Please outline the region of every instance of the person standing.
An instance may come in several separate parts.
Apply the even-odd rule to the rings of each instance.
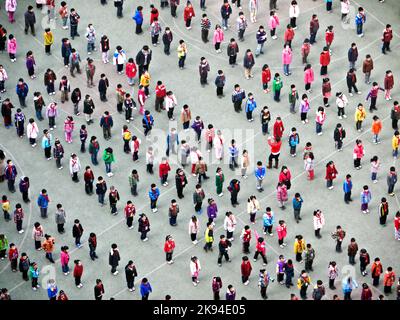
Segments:
[[[310,271],[314,271],[312,266],[315,258],[315,251],[311,244],[309,243],[308,243],[304,252],[305,269],[307,272]]]
[[[104,293],[105,293],[104,286],[101,280],[100,279],[96,279],[96,284],[94,288],[94,292],[95,300],[102,300]]]
[[[379,206],[379,217],[380,225],[382,226],[386,226],[386,223],[387,217],[389,214],[389,205],[386,198],[384,197],[383,197]]]
[[[384,287],[384,291],[385,295],[392,293],[392,287],[396,279],[396,277],[395,272],[394,272],[392,267],[389,266],[386,271],[384,275],[384,279],[383,281]]]
[[[178,65],[181,70],[185,69],[184,68],[185,61],[187,54],[187,47],[185,41],[181,39],[180,41],[179,39],[179,44],[177,49],[178,55]]]
[[[356,238],[351,238],[351,241],[349,245],[348,246],[348,250],[349,262],[351,265],[355,265],[356,264],[355,259],[356,254],[357,256],[358,249],[358,245],[355,239]]]
[[[239,16],[236,21],[237,29],[238,33],[238,37],[239,41],[244,41],[244,34],[248,24],[243,12],[241,10],[239,13]],[[251,16],[252,23],[253,22],[255,22],[255,17]],[[251,5],[251,2],[250,3]]]
[[[93,261],[98,257],[95,251],[96,251],[97,245],[97,238],[95,233],[91,232],[88,239],[89,249],[89,253],[90,257]]]
[[[371,274],[373,281],[373,286],[378,287],[379,285],[380,276],[383,272],[383,268],[379,257],[378,257],[376,258],[375,258],[373,263],[371,267]]]
[[[194,208],[197,214],[201,214],[202,212],[202,203],[205,197],[205,194],[200,184],[198,184],[197,183],[196,188],[193,194],[193,198]]]
[[[142,298],[142,300],[148,300],[149,294],[152,292],[152,288],[147,278],[143,278],[140,285],[140,291]]]
[[[41,246],[44,251],[45,251],[45,256],[51,263],[55,263],[55,262],[52,255],[54,250],[55,242],[55,240],[51,235],[45,234],[45,239]]]
[[[81,224],[80,223],[79,219],[75,219],[74,221],[74,225],[72,229],[72,234],[75,239],[75,243],[76,247],[80,249],[82,247],[81,240],[82,235],[84,231],[84,230]]]
[[[336,239],[336,252],[340,253],[342,252],[342,248],[341,247],[344,239],[346,235],[346,232],[344,231],[340,225],[339,224],[336,228],[336,231],[332,233],[332,237],[335,241]]]
[[[187,1],[187,3],[184,9],[184,13],[183,16],[185,23],[186,29],[189,30],[192,28],[191,25],[191,21],[194,16],[195,18],[195,14],[194,9],[190,1]]]
[[[142,6],[138,6],[136,9],[134,16],[132,16],[132,18],[135,22],[136,24],[136,28],[135,33],[138,35],[142,33],[143,33],[142,27],[143,21],[143,15],[142,10],[143,12],[143,8]]]
[[[323,214],[322,211],[318,209],[314,211],[313,223],[314,223],[315,236],[319,239],[323,237],[321,236],[320,233],[321,228],[325,225],[325,219]]]
[[[226,239],[225,235],[220,235],[219,248],[218,262],[218,266],[221,267],[222,265],[222,257],[224,257],[227,262],[231,262],[228,252],[230,249],[232,245],[230,241],[227,239]]]
[[[255,60],[253,54],[250,49],[247,49],[244,57],[243,64],[245,71],[245,77],[248,81],[251,77],[252,79],[254,76],[252,73],[252,69],[255,64]]]
[[[123,8],[124,0],[114,0],[114,7],[118,8],[117,9],[117,13],[116,13],[118,18],[123,18]]]
[[[251,264],[248,257],[247,256],[243,256],[242,258],[241,271],[242,282],[246,287],[249,283],[249,279],[251,274],[252,268]]]
[[[305,250],[306,250],[305,241],[302,235],[297,235],[294,244],[294,252],[296,255],[296,261],[302,263],[303,261],[302,255]]]
[[[33,6],[29,5],[27,8],[27,10],[24,14],[25,26],[24,32],[25,30],[25,34],[28,34],[28,31],[30,28],[32,36],[35,36],[35,27],[36,19],[35,14],[33,10]]]
[[[297,282],[297,286],[300,291],[300,295],[303,300],[306,300],[307,298],[307,290],[309,286],[311,283],[311,279],[305,270],[302,270],[299,278]]]
[[[79,37],[80,35],[77,30],[80,18],[80,16],[76,11],[74,8],[71,8],[69,17],[70,21],[70,35],[73,41],[75,37]]]
[[[62,208],[62,204],[58,203],[56,206],[57,209],[55,213],[55,221],[57,225],[57,229],[60,234],[62,234],[66,231],[64,229],[64,225],[66,222],[66,213],[63,207]],[[43,231],[42,232],[43,234]]]
[[[354,288],[358,288],[358,285],[356,281],[350,276],[347,277],[342,280],[342,288],[344,295],[344,300],[352,300],[351,297],[351,293]]]
[[[226,31],[229,26],[228,22],[231,14],[232,14],[232,10],[231,6],[228,1],[229,0],[224,0],[220,10],[221,15],[222,19],[222,26]]]
[[[319,27],[319,20],[316,14],[313,14],[310,23],[309,27],[310,31],[310,44],[313,45],[316,41],[317,31],[318,33]]]
[[[113,243],[111,246],[111,249],[109,255],[109,264],[111,267],[111,273],[116,276],[120,272],[118,272],[117,268],[119,264],[120,259],[119,248],[118,250],[117,244]]]
[[[148,241],[147,233],[150,231],[150,223],[146,215],[144,213],[140,215],[138,222],[138,232],[142,233],[141,234],[141,239],[143,242]]]
[[[131,260],[130,259],[128,263],[125,267],[125,273],[128,290],[131,292],[135,291],[134,282],[136,276],[137,278],[137,270],[135,265],[133,261]]]
[[[174,249],[175,249],[175,242],[172,236],[171,235],[167,235],[165,240],[164,247],[164,251],[166,254],[166,260],[168,264],[172,264],[174,262],[172,258]]]
[[[76,287],[80,289],[81,288],[83,287],[83,283],[82,285],[81,280],[83,273],[83,268],[84,270],[81,260],[74,260],[74,264],[75,264],[73,272],[74,280],[75,278],[75,283]]]
[[[394,190],[395,185],[397,182],[397,175],[396,170],[394,166],[392,166],[391,165],[390,170],[387,176],[388,193],[390,196],[394,196],[395,195]]]

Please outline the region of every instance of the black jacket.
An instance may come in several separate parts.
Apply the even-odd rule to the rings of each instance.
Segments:
[[[229,247],[233,246],[232,245],[230,241],[228,240],[224,240],[226,241],[220,241],[219,244],[219,252],[222,254],[228,251]]]
[[[109,87],[109,82],[107,78],[103,79],[100,79],[99,82],[98,88],[99,92],[106,92],[108,87]]]
[[[145,60],[145,56],[142,50],[140,50],[137,55],[136,58],[136,64],[139,66],[144,66]],[[147,67],[150,64],[152,56],[152,52],[149,48],[149,54],[147,56]]]
[[[24,15],[25,20],[25,24],[27,24],[32,25],[36,23],[36,19],[35,14],[34,12],[26,11]]]
[[[93,101],[94,100],[85,100],[84,103],[83,112],[86,114],[92,114],[95,107]]]
[[[81,99],[81,92],[79,88],[75,88],[72,93],[71,96],[71,100],[74,104],[79,103],[79,102]]]
[[[170,34],[164,33],[162,39],[164,44],[169,44],[173,41],[173,37],[172,32],[168,33]]]
[[[80,224],[77,226],[74,224],[72,231],[72,234],[74,238],[82,236],[84,230],[83,229],[82,225]]]
[[[118,250],[113,250],[113,253],[110,252],[109,255],[109,265],[114,266],[118,266],[119,264],[120,257],[119,252]]]
[[[133,269],[128,268],[129,265],[128,264],[125,268],[126,281],[128,282],[130,281],[134,281],[134,278],[137,277],[137,271],[135,266],[133,266]]]
[[[339,129],[335,128],[334,133],[334,141],[339,141],[343,140],[346,136],[346,132],[343,128],[342,130],[342,133],[340,137]]]

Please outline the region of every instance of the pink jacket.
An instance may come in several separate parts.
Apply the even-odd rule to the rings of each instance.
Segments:
[[[60,255],[61,265],[64,266],[68,264],[70,257],[68,253],[61,251]]]
[[[7,12],[15,12],[16,10],[17,4],[17,0],[6,0],[5,4],[5,8]]]
[[[69,133],[73,131],[74,129],[74,122],[72,121],[65,120],[64,125],[64,131]]]
[[[357,159],[361,159],[364,155],[364,149],[362,145],[360,146],[356,145],[354,148],[353,153],[356,157]]]
[[[314,82],[314,73],[312,69],[313,68],[310,68],[305,71],[304,72],[304,82],[305,84]]]
[[[280,226],[282,225],[278,225],[276,229],[278,235],[278,239],[281,240],[285,238],[287,234],[287,229],[286,225]]]
[[[7,52],[12,54],[16,54],[17,48],[17,42],[15,38],[11,40],[8,40],[7,43]]]
[[[285,66],[285,64],[290,64],[292,61],[292,50],[290,48],[286,49],[287,48],[283,49],[282,54],[282,62]]]
[[[326,114],[327,113],[323,112],[320,111],[316,113],[316,122],[322,125],[325,122],[326,118]]]
[[[279,21],[279,17],[275,14],[274,16],[270,16],[269,23],[269,27],[271,30],[277,27],[277,25],[278,27],[280,23]]]
[[[283,201],[287,201],[288,199],[287,189],[286,185],[282,185],[282,186],[277,187],[277,199],[279,202]]]
[[[216,43],[221,43],[224,39],[224,33],[222,29],[218,30],[216,28],[215,32],[214,30],[213,41],[214,46]]]

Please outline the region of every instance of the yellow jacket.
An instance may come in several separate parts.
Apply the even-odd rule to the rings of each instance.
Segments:
[[[8,201],[4,201],[6,202],[2,202],[2,207],[3,211],[9,212],[10,210],[10,202]]]
[[[392,141],[392,146],[393,150],[394,150],[398,149],[399,145],[399,139],[395,136],[393,136]]]
[[[209,236],[209,232],[210,230],[208,227],[205,232],[205,239],[206,243],[212,243],[213,241],[213,236]]]
[[[355,121],[363,121],[366,117],[366,113],[365,108],[362,108],[360,111],[357,107],[355,114]]]
[[[140,85],[141,85],[145,87],[149,86],[150,84],[150,75],[143,74],[140,79]]]
[[[124,131],[123,134],[123,140],[125,140],[129,141],[132,137],[132,135],[130,131],[128,130],[126,131]]]
[[[52,32],[45,32],[44,35],[44,45],[49,45],[53,44],[54,40],[54,38]]]
[[[305,248],[305,242],[303,238],[301,241],[296,240],[294,244],[294,252],[295,254],[300,253],[301,253],[305,250],[306,246]]]
[[[184,45],[179,45],[177,49],[178,55],[179,58],[185,56],[187,52],[187,49],[186,44],[182,44]]]
[[[303,284],[304,283],[308,283],[309,286],[311,283],[311,279],[308,275],[306,278],[300,277],[297,282],[297,285],[298,289],[302,289],[301,288]]]

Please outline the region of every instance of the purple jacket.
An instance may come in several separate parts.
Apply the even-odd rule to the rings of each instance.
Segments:
[[[217,216],[218,209],[216,204],[215,203],[210,205],[207,208],[207,212],[209,219],[215,219]]]
[[[286,264],[286,263],[285,259],[284,261],[279,260],[277,263],[277,272],[280,273],[284,273],[284,268]]]

